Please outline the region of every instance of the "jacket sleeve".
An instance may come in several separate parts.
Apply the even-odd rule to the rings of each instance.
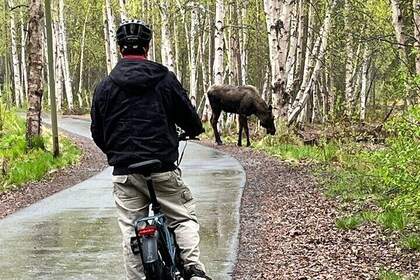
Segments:
[[[103,131],[103,117],[101,113],[100,106],[100,97],[102,93],[101,90],[101,83],[95,87],[92,104],[90,115],[91,115],[91,134],[94,141],[97,146],[104,152],[105,152],[104,132]]]
[[[205,131],[202,123],[199,116],[196,111],[191,102],[188,96],[186,91],[176,77],[174,73],[170,72],[169,74],[170,78],[170,85],[172,109],[173,113],[173,117],[176,125],[178,125],[181,129],[185,131],[187,135],[193,137],[197,136]]]

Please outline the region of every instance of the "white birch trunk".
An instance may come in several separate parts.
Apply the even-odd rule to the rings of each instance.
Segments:
[[[66,29],[64,15],[64,0],[59,0],[59,23],[60,37],[58,41],[60,42],[60,46],[62,53],[62,64],[64,83],[67,101],[69,109],[73,110],[74,106],[73,97],[72,83],[71,79],[69,62],[68,57],[67,43],[66,39],[67,37],[66,33]]]
[[[24,29],[28,30],[28,27],[25,28],[24,25],[25,25],[23,21],[24,17],[23,11],[21,11],[21,62],[22,60],[21,66],[22,86],[23,96],[24,100],[27,100],[28,94],[28,77],[26,57],[27,57],[26,52],[26,41],[28,36],[27,35],[28,33]]]
[[[297,97],[294,102],[292,107],[292,111],[288,118],[288,123],[289,125],[295,122],[305,105],[308,98],[315,85],[317,77],[321,68],[325,55],[328,40],[328,36],[331,24],[331,17],[332,11],[336,4],[337,0],[333,0],[328,6],[324,21],[320,32],[318,40],[313,50],[314,52],[317,51],[311,58],[308,67],[315,64],[315,65],[309,80],[304,84],[302,86],[299,92]]]
[[[241,60],[241,75],[240,84],[243,85],[247,84],[247,75],[248,55],[248,51],[246,47],[248,41],[248,37],[243,27],[245,26],[246,22],[245,23],[247,9],[243,5],[241,9],[240,25],[241,27],[239,35],[240,48]]]
[[[346,53],[345,76],[345,113],[346,117],[350,119],[352,114],[352,108],[354,103],[354,99],[353,76],[354,67],[353,65],[354,55],[352,41],[352,31],[351,33],[352,28],[351,23],[349,19],[349,15],[351,11],[349,0],[345,0],[345,12],[344,10],[345,15],[344,20],[345,28],[347,36],[346,45]]]
[[[18,38],[17,37],[17,29],[14,11],[12,10],[10,16],[10,20],[11,42],[12,56],[13,74],[14,92],[15,100],[15,104],[18,108],[22,107],[22,97],[23,91],[21,79],[20,63],[19,59],[17,43]],[[12,9],[14,8],[14,0],[8,0],[9,6]]]
[[[414,47],[416,56],[415,57],[415,64],[416,74],[420,76],[420,0],[413,0],[413,8],[414,28],[414,40],[415,38]],[[417,89],[417,99],[418,97],[417,103],[419,103],[420,101],[420,90]]]
[[[160,7],[162,26],[161,25],[162,39],[162,64],[168,67],[169,70],[175,73],[176,73],[175,61],[174,60],[174,55],[171,42],[172,34],[171,34],[169,18],[167,12],[168,12],[169,2],[168,0],[161,0]]]
[[[121,21],[126,20],[128,19],[128,15],[126,5],[126,0],[119,0],[120,10],[120,15]]]
[[[54,32],[53,41],[53,47],[55,51],[54,60],[55,72],[54,70],[55,75],[56,105],[58,111],[62,111],[63,101],[63,90],[64,92],[63,83],[64,85],[63,77],[62,60],[63,62],[62,56],[62,52],[60,47],[59,38],[60,40],[59,29],[59,25],[56,21],[53,24],[53,34]]]
[[[415,64],[416,68],[416,73],[420,75],[420,0],[413,0],[413,8],[414,28],[414,38],[415,40],[414,45],[416,52]]]
[[[392,20],[393,26],[395,31],[397,42],[399,45],[399,52],[404,65],[409,65],[409,62],[408,55],[405,49],[406,40],[405,36],[403,32],[404,28],[403,17],[401,12],[400,3],[398,0],[391,0]],[[405,86],[408,97],[410,97],[412,90],[409,84],[406,81]],[[409,103],[409,98],[407,98],[406,101],[406,105],[410,104]]]
[[[286,83],[286,94],[289,98],[288,107],[288,112],[290,109],[292,97],[294,94],[294,87],[296,82],[296,73],[297,69],[296,68],[298,52],[298,23],[297,10],[297,6],[294,7],[296,8],[292,10],[291,15],[290,43],[288,56],[286,62],[286,68],[285,73],[287,74]]]
[[[118,60],[118,53],[116,41],[116,31],[115,27],[114,18],[111,5],[111,0],[105,0],[106,16],[106,20],[108,36],[109,40],[109,55],[111,67],[112,68],[117,64]]]
[[[224,49],[224,20],[225,16],[224,5],[224,0],[216,0],[216,9],[215,32],[215,55],[213,67],[214,71],[213,70],[214,76],[214,84],[223,84],[224,80],[223,81],[224,75],[224,65],[223,61]]]
[[[86,32],[86,30],[87,23],[90,13],[91,4],[89,4],[86,14],[83,26],[81,42],[80,51],[79,71],[79,77],[78,92],[77,94],[79,102],[79,104],[81,107],[83,103],[82,99],[83,83],[84,53]],[[87,103],[88,107],[91,104]]]
[[[197,94],[198,88],[197,73],[196,52],[196,48],[195,44],[197,35],[198,17],[198,10],[195,1],[191,3],[193,6],[191,12],[191,25],[190,32],[191,36],[189,40],[190,58],[190,98],[193,105],[195,108],[197,105]]]
[[[111,51],[110,44],[111,44],[110,39],[109,25],[107,16],[106,7],[104,7],[103,10],[103,14],[104,26],[103,24],[104,29],[105,47],[107,70],[108,75],[111,71],[113,67],[111,55]]]
[[[301,79],[302,77],[305,60],[304,60],[306,53],[306,46],[308,45],[306,39],[307,37],[311,37],[309,32],[305,34],[305,27],[308,23],[308,9],[305,0],[299,0],[299,16],[298,29],[297,56],[296,67],[297,79]],[[295,93],[299,81],[297,81],[295,86],[293,90]],[[312,3],[311,6],[312,8]]]
[[[369,74],[370,54],[369,47],[366,45],[365,47],[363,61],[362,70],[360,98],[360,120],[364,121],[366,117],[366,109],[367,95],[368,83],[369,79],[368,78]]]
[[[279,113],[279,106],[278,102],[279,100],[278,95],[275,94],[276,90],[279,86],[277,82],[281,80],[280,65],[280,55],[278,51],[279,42],[278,42],[276,22],[280,17],[280,9],[278,1],[268,0],[264,0],[264,9],[266,16],[266,23],[268,34],[269,55],[270,59],[271,73],[271,89],[269,95],[273,95],[273,104],[274,110],[273,114],[278,117]]]

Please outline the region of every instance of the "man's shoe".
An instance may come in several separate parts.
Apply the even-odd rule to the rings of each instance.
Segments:
[[[190,278],[188,279],[193,280],[213,280],[210,277],[206,276],[204,272],[201,270],[194,267],[190,267],[188,270],[188,274]]]

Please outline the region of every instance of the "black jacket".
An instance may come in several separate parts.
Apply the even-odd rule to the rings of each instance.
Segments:
[[[114,166],[114,175],[128,174],[127,166],[134,163],[150,159],[158,159],[162,161],[164,169],[173,170],[174,163],[178,158],[178,137],[175,124],[191,136],[197,136],[204,131],[202,124],[185,91],[175,75],[162,65],[151,61],[134,58],[122,58],[108,76],[99,83],[95,89],[91,111],[91,130],[93,139],[97,145],[107,156],[109,165]]]

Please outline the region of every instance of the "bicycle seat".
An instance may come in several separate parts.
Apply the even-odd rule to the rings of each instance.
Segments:
[[[155,170],[161,167],[162,165],[161,161],[157,159],[152,159],[154,160],[149,160],[129,165],[128,169],[131,174],[140,174],[144,176],[150,176],[151,173]]]

